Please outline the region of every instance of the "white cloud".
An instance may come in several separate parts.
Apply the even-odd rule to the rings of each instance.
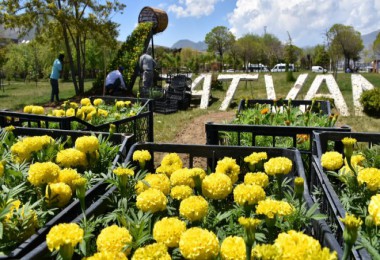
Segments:
[[[376,0],[344,0],[340,1],[332,0],[289,0],[285,1],[269,0],[237,0],[235,9],[229,15],[228,20],[232,31],[238,38],[247,33],[262,35],[265,27],[267,32],[275,35],[282,41],[288,41],[287,31],[292,38],[293,43],[301,47],[308,45],[313,45],[323,43],[325,33],[333,24],[338,23],[352,26],[363,34],[371,32],[380,28],[380,23],[378,17],[380,10],[380,1]]]
[[[214,8],[217,2],[222,1],[220,0],[179,0],[177,4],[173,4],[168,7],[168,11],[171,12],[175,13],[177,17],[198,17],[207,16],[214,12]]]

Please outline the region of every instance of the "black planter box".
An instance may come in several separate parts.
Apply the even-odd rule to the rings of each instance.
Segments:
[[[343,145],[341,141],[344,137],[350,137],[355,138],[360,145],[370,147],[374,144],[380,144],[380,133],[355,133],[357,132],[347,133],[331,132],[325,131],[327,132],[314,133],[313,160],[312,165],[311,178],[312,184],[311,188],[312,193],[318,191],[318,195],[322,191],[319,201],[321,205],[320,209],[322,213],[328,216],[327,222],[337,227],[336,234],[337,239],[340,245],[343,246],[343,237],[344,225],[339,218],[344,218],[346,213],[346,212],[341,202],[328,177],[324,172],[323,168],[320,163],[322,154],[328,151],[328,147],[332,146],[334,150],[343,154]],[[371,259],[369,253],[363,248],[359,250],[353,249],[352,252],[352,256],[356,259]],[[319,199],[313,196],[314,201]]]

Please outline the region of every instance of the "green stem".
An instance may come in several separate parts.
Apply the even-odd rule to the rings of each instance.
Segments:
[[[351,244],[351,246],[346,243],[344,245],[344,249],[343,256],[342,260],[349,260],[350,258],[350,254],[352,246]]]

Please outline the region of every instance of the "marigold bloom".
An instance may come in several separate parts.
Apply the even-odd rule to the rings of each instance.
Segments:
[[[125,105],[124,101],[116,101],[116,103],[115,104],[118,109],[120,109],[124,107]]]
[[[64,183],[61,182],[57,183],[50,183],[46,188],[45,196],[48,206],[56,206],[60,208],[66,205],[70,200],[72,196],[72,191],[69,185],[68,185]],[[49,191],[50,188],[50,193]]]
[[[33,114],[37,114],[41,115],[45,114],[45,112],[44,107],[40,106],[33,106],[32,109],[31,113]]]
[[[270,198],[268,198],[265,200],[259,201],[257,206],[256,209],[256,214],[260,214],[264,215],[269,218],[273,218],[277,215],[278,216],[286,216],[292,214],[293,210],[294,210],[292,206],[292,205],[287,202],[283,201],[274,200]]]
[[[266,107],[266,108],[261,109],[260,114],[264,115],[268,113],[269,112],[269,108]]]
[[[170,178],[170,182],[172,186],[182,185],[186,185],[192,187],[190,188],[194,188],[195,184],[192,172],[187,168],[184,168],[176,170],[171,174]]]
[[[67,168],[86,167],[87,167],[88,163],[87,159],[86,154],[74,148],[67,148],[69,149],[62,150],[57,153],[56,159],[56,163],[63,167]]]
[[[87,106],[91,105],[91,100],[88,98],[83,98],[82,100],[81,98],[80,104],[83,106]]]
[[[245,260],[246,258],[246,246],[243,238],[241,237],[233,236],[229,236],[224,239],[221,245],[220,251],[222,259],[225,260]]]
[[[87,257],[84,259],[89,260],[106,260],[110,259],[115,260],[127,260],[127,259],[126,255],[121,252],[110,252],[104,251],[106,252],[98,252],[93,255],[94,256]]]
[[[238,175],[240,174],[240,166],[236,163],[236,159],[235,159],[228,157],[224,157],[223,159],[218,161],[215,169],[215,173],[222,173],[226,175],[231,179],[233,185],[238,179]]]
[[[164,218],[158,221],[154,224],[153,233],[153,237],[157,242],[165,244],[168,247],[178,247],[179,243],[180,237],[182,234],[186,229],[186,222],[182,221],[175,217],[164,217]]]
[[[137,161],[141,163],[143,163],[147,161],[150,161],[151,159],[151,155],[148,150],[138,150],[133,153],[133,158],[132,156],[133,161]]]
[[[278,246],[266,244],[262,244],[260,245],[256,245],[252,248],[251,255],[251,259],[259,259],[266,260],[279,259],[280,254]]]
[[[161,162],[161,166],[156,169],[156,172],[159,173],[165,173],[169,178],[174,171],[182,168],[183,167],[183,163],[180,157],[175,153],[170,153],[166,155],[165,155]]]
[[[343,164],[343,155],[335,151],[331,151],[323,154],[321,158],[321,166],[327,170],[333,170],[331,171],[337,170],[341,168]]]
[[[131,259],[134,260],[171,260],[171,258],[167,250],[167,248],[164,244],[160,243],[154,243],[137,249]]]
[[[361,219],[347,213],[345,217],[346,218],[340,218],[340,219],[346,227],[346,228],[359,229],[362,224],[363,223]]]
[[[234,200],[237,204],[242,206],[247,205],[252,205],[256,204],[261,200],[265,200],[266,196],[264,189],[260,186],[253,184],[246,184],[242,183],[244,184],[240,184],[235,187],[233,192],[234,196]]]
[[[200,180],[203,180],[206,176],[207,175],[204,169],[196,167],[189,169],[190,170],[190,174],[191,174],[193,178],[199,177]]]
[[[180,238],[179,247],[181,253],[186,259],[197,260],[203,260],[214,259],[219,253],[219,243],[218,239],[214,233],[207,230],[196,227],[194,227],[185,231]]]
[[[242,217],[239,217],[238,221],[240,225],[241,225],[246,229],[255,229],[259,226],[262,221],[258,219]]]
[[[55,181],[59,174],[60,170],[59,166],[54,163],[50,162],[47,162],[41,163],[38,162],[31,165],[30,166],[28,173],[28,178],[27,178],[30,183],[35,186],[40,186]]]
[[[359,166],[363,166],[363,162],[364,162],[366,158],[361,154],[356,154],[358,155],[353,155],[351,158],[351,165],[354,167]],[[347,162],[347,158],[344,159],[344,164],[347,165],[348,165]]]
[[[365,182],[367,188],[371,191],[374,192],[378,191],[380,188],[380,169],[374,168],[365,168],[360,170],[357,176],[358,183],[362,186]]]
[[[118,227],[117,225],[113,225],[107,227],[102,230],[98,236],[96,241],[97,249],[100,252],[124,252],[125,256],[129,254],[131,250],[132,249],[128,248],[124,251],[123,250],[126,245],[132,242],[132,237],[128,230],[124,227]]]
[[[232,184],[231,180],[227,175],[220,173],[214,173],[205,177],[202,183],[202,192],[205,197],[212,199],[224,199],[231,193],[232,189]]]
[[[170,192],[170,196],[174,199],[178,200],[182,200],[189,197],[194,194],[194,192],[192,188],[186,185],[177,185],[179,186],[172,187]]]
[[[265,160],[267,160],[267,153],[265,152],[253,152],[251,155],[247,156],[244,158],[244,162],[249,163],[249,164],[254,165],[261,162]]]
[[[19,163],[23,162],[24,160],[29,161],[32,155],[32,153],[37,152],[43,149],[49,145],[49,144],[54,143],[54,139],[50,136],[44,135],[45,136],[40,136],[26,137],[20,140],[16,143],[12,145],[11,150],[13,160]]]
[[[264,165],[265,172],[269,175],[285,175],[292,171],[292,167],[293,165],[291,160],[285,157],[276,157],[268,160]]]
[[[75,109],[71,108],[69,108],[68,110],[67,108],[66,115],[68,117],[75,116],[76,114],[76,113]]]
[[[65,111],[62,109],[55,109],[53,110],[51,115],[57,117],[64,117],[65,115]]]
[[[159,190],[165,194],[166,195],[168,195],[170,191],[170,181],[168,177],[164,174],[148,174],[144,177],[144,181],[148,183],[150,187],[141,181],[138,182],[135,187],[137,195],[144,191],[150,188],[153,188]]]
[[[113,172],[115,175],[120,176],[124,175],[128,176],[132,176],[133,178],[134,174],[134,170],[129,168],[119,167],[118,167],[114,169]]]
[[[136,204],[137,208],[138,208],[144,212],[150,212],[154,213],[160,211],[162,211],[166,209],[167,199],[165,195],[162,191],[153,188],[149,188],[138,195],[136,199]]]
[[[95,136],[83,136],[78,138],[77,138],[75,142],[75,148],[85,153],[92,153],[98,150],[99,150],[99,141],[97,137]]]
[[[32,110],[33,106],[32,105],[28,105],[24,107],[23,110],[24,113],[32,113]]]
[[[104,103],[103,99],[99,98],[95,98],[97,99],[94,99],[93,104],[94,106],[98,106]]]
[[[380,226],[380,194],[378,194],[373,196],[372,195],[370,202],[368,206],[368,210],[370,216],[371,215],[375,224],[375,225]]]
[[[82,177],[81,176],[75,169],[67,168],[65,168],[61,170],[60,171],[58,175],[57,182],[61,182],[66,184],[70,186],[70,187],[74,192],[75,188],[73,184],[73,181]]]
[[[244,177],[244,183],[247,184],[255,184],[260,186],[263,188],[267,187],[269,184],[269,179],[268,175],[263,172],[257,172],[255,173],[247,173]]]
[[[180,204],[179,211],[180,215],[192,222],[201,220],[207,215],[208,211],[208,202],[201,196],[191,196],[187,198],[182,200]]]
[[[84,232],[77,224],[73,223],[63,223],[52,227],[46,237],[46,243],[50,251],[59,250],[61,246],[70,245],[74,247],[83,240]]]

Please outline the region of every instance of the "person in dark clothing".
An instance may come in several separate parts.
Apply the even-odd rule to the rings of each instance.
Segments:
[[[51,94],[51,98],[50,101],[53,102],[54,102],[54,97],[58,103],[59,99],[59,86],[58,81],[63,71],[63,66],[64,54],[60,53],[58,57],[54,62],[52,68],[52,70],[50,76],[50,82],[52,90]]]
[[[111,71],[108,75],[107,74],[105,86],[106,90],[106,94],[112,94],[120,90],[127,90],[123,77],[122,73],[124,69],[121,65],[120,67],[119,65],[118,70]]]

